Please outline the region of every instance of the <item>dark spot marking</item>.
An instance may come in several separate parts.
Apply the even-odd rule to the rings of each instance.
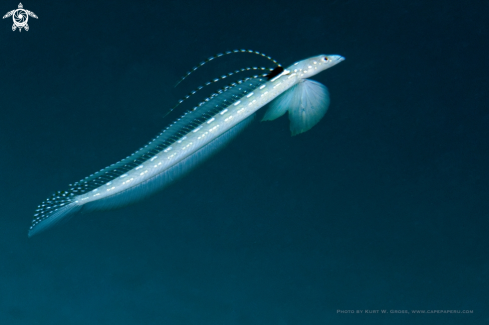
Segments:
[[[266,76],[267,80],[270,80],[277,76],[284,71],[284,68],[280,66],[278,66],[273,70]]]

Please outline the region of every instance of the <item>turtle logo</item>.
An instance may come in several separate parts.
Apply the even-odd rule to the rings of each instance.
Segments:
[[[38,17],[37,15],[30,11],[23,9],[23,4],[19,2],[18,9],[10,11],[3,16],[3,19],[7,18],[11,16],[13,17],[13,21],[12,30],[15,31],[18,27],[18,29],[20,33],[23,27],[27,32],[29,29],[29,25],[27,24],[28,18],[28,16],[30,16],[37,19]]]

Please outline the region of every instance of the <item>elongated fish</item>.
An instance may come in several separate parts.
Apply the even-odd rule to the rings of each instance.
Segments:
[[[329,93],[325,86],[308,78],[341,62],[345,59],[338,55],[319,55],[298,62],[284,69],[280,66],[262,78],[250,78],[232,84],[206,100],[174,122],[147,145],[126,158],[94,174],[71,185],[68,190],[55,193],[38,206],[28,233],[29,237],[43,231],[77,213],[115,208],[134,202],[166,186],[184,174],[218,149],[222,147],[251,121],[256,111],[272,101],[262,120],[274,120],[289,111],[290,128],[293,135],[307,131],[320,121],[326,112],[329,105]]]

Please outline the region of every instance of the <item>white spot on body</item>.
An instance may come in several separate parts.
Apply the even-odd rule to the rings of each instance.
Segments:
[[[207,132],[203,133],[200,137],[199,135],[198,140],[202,139],[203,138],[209,133]]]
[[[181,149],[185,150],[188,149],[192,144],[192,142],[189,143]],[[170,160],[170,157],[169,158]]]

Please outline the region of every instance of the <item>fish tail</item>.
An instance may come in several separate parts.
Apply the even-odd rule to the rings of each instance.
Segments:
[[[77,202],[72,201],[60,207],[50,207],[44,205],[38,213],[33,221],[28,233],[28,237],[30,237],[48,229],[62,221],[67,221],[71,217],[78,213],[82,209],[83,205],[81,205]]]

